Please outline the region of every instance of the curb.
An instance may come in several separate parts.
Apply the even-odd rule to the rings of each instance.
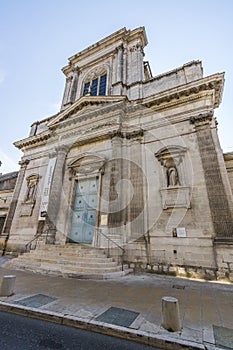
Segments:
[[[184,349],[189,350],[204,350],[207,348],[202,344],[193,342],[160,335],[155,335],[149,332],[132,330],[125,327],[117,326],[93,320],[87,321],[78,317],[60,313],[52,312],[45,310],[39,310],[35,308],[21,306],[5,302],[0,302],[0,312],[6,312],[50,322],[94,332],[103,334],[147,345],[154,347],[159,347],[166,350],[180,350]]]

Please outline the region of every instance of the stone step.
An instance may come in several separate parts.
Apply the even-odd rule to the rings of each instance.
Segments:
[[[89,273],[83,272],[74,272],[65,270],[59,271],[49,270],[42,267],[38,267],[35,269],[28,267],[24,266],[18,269],[23,270],[31,271],[35,273],[38,273],[48,275],[52,275],[65,277],[69,278],[86,279],[109,279],[121,277],[126,275],[132,272],[132,269],[126,269],[123,271],[121,270],[113,272],[106,272],[104,273],[100,271],[97,272],[99,273],[87,272]]]
[[[59,264],[55,265],[47,263],[31,262],[28,264],[23,261],[18,261],[14,263],[12,267],[10,263],[5,266],[9,268],[13,267],[15,268],[37,272],[42,269],[45,271],[52,272],[50,271],[57,272],[63,272],[67,273],[71,272],[76,273],[90,273],[90,274],[94,273],[96,274],[101,273],[116,272],[121,270],[121,266],[99,268],[97,267],[84,267],[69,265],[61,265]]]
[[[31,262],[48,263],[53,265],[60,264],[78,266],[94,267],[92,266],[101,267],[113,267],[117,266],[117,262],[109,261],[106,259],[100,262],[93,259],[88,261],[73,260],[59,259],[54,259],[46,257],[42,258],[34,257],[35,258],[22,256],[18,258],[18,261],[27,263]]]
[[[72,252],[66,251],[68,252],[60,251],[51,251],[53,250],[47,251],[40,251],[34,250],[36,251],[30,251],[30,253],[24,253],[27,254],[30,256],[46,256],[63,257],[71,259],[73,258],[74,260],[76,257],[85,258],[91,258],[89,259],[98,258],[107,258],[107,257],[104,253],[100,252],[92,252],[91,254],[87,253]]]
[[[114,262],[113,259],[114,258],[109,258],[101,256],[102,257],[86,257],[74,256],[76,257],[70,256],[61,256],[49,255],[49,256],[45,254],[41,255],[38,254],[34,255],[30,254],[28,255],[24,254],[17,257],[19,258],[16,259],[25,260],[50,260],[56,263],[58,260],[62,261],[66,261],[78,263],[87,263],[91,262],[96,263],[110,263]]]
[[[80,251],[96,251],[97,249],[101,251],[101,249],[95,248],[89,245],[72,244],[60,245],[56,245],[42,244],[44,245],[39,245],[37,248],[37,250],[45,250],[43,249],[50,250],[57,250],[66,251],[66,250],[73,251],[71,250]]]
[[[44,247],[46,248],[42,250],[40,249],[31,250],[30,253],[33,254],[47,253],[46,252],[49,254],[51,252],[55,254],[73,255],[86,256],[88,255],[93,256],[102,256],[106,254],[103,252],[105,251],[92,249],[93,250],[85,249],[76,249],[72,248],[71,250],[63,248],[55,248],[55,249]]]
[[[40,273],[58,275],[69,277],[84,278],[109,278],[115,274],[118,276],[124,275],[122,271],[122,266],[113,261],[113,259],[106,256],[103,250],[85,245],[69,244],[64,246],[48,245],[44,245],[25,253],[5,264],[5,268],[13,268],[23,270],[27,270]]]
[[[38,250],[32,251],[31,249],[30,253],[26,253],[24,254],[29,254],[35,256],[54,256],[75,257],[90,257],[90,258],[94,257],[99,258],[103,258],[107,256],[103,253],[97,252],[86,253],[72,252],[66,251],[68,252],[52,251],[53,250],[47,251],[47,250],[43,252],[44,251],[36,251]]]

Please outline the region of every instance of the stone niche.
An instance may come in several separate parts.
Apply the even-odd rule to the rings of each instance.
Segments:
[[[187,148],[180,146],[168,146],[159,150],[155,155],[162,167],[161,184],[160,192],[161,196],[162,205],[163,209],[174,208],[190,208],[190,187],[185,184],[184,159]]]
[[[27,187],[25,197],[23,203],[21,203],[20,214],[20,216],[31,216],[33,211],[34,206],[36,201],[36,197],[38,184],[40,177],[38,174],[32,174],[26,178],[27,183]]]

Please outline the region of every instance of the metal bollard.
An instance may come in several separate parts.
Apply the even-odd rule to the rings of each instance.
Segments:
[[[15,275],[6,275],[5,277],[4,275],[1,285],[0,295],[3,296],[10,296],[14,294],[14,288],[16,277]]]
[[[181,330],[181,326],[179,310],[179,306],[178,301],[176,298],[172,297],[162,297],[162,326],[167,330],[173,332],[179,331]]]

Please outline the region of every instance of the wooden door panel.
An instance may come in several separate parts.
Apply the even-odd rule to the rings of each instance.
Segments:
[[[98,188],[98,180],[99,179],[95,178],[80,180],[77,182],[74,202],[72,219],[71,226],[70,239],[75,242],[91,243],[93,238],[96,219],[97,194]]]

